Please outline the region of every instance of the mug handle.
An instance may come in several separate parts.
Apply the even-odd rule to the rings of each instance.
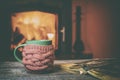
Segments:
[[[14,56],[17,61],[21,63],[22,63],[22,60],[21,59],[17,57],[16,52],[17,49],[21,47],[28,45],[26,44],[22,44],[18,46],[14,49]]]

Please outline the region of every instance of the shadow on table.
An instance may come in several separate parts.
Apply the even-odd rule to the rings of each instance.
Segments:
[[[51,69],[47,69],[42,71],[31,71],[26,69],[27,72],[33,74],[47,74],[56,73],[62,71],[61,67],[59,66],[61,65],[54,65]]]

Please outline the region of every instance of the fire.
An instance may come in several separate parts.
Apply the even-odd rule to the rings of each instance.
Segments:
[[[57,30],[55,23],[56,25],[56,14],[46,13],[47,12],[34,11],[30,11],[28,12],[24,12],[14,13],[16,14],[12,15],[11,20],[12,18],[12,31],[13,29],[11,40],[11,49],[13,49],[17,46],[26,42],[26,40],[48,40],[48,39],[52,40],[54,46],[58,45],[57,44],[56,37],[57,39],[56,28]]]

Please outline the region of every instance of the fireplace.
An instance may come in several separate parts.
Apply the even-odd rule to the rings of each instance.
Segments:
[[[50,2],[49,0],[47,1],[41,0],[31,1],[33,0],[27,1],[16,1],[16,2],[13,0],[15,2],[10,1],[6,2],[5,1],[2,9],[1,7],[1,12],[0,19],[1,23],[0,24],[1,27],[0,32],[1,39],[0,44],[1,44],[0,57],[1,60],[14,60],[13,51],[15,47],[26,42],[26,40],[52,40],[52,44],[54,45],[55,49],[55,55],[58,57],[65,54],[71,54],[72,47],[71,30],[71,13],[70,15],[71,8],[68,6],[71,6],[71,2],[65,1],[53,0]],[[70,5],[65,5],[68,4]],[[65,10],[67,9],[68,11]],[[21,51],[20,48],[19,50]],[[69,16],[68,14],[69,12]]]
[[[11,36],[11,43],[10,47],[11,45],[10,49],[13,50],[17,47],[15,46],[17,46],[24,43],[28,40],[52,40],[52,43],[56,51],[58,48],[58,23],[57,25],[58,21],[58,15],[56,14],[46,12],[38,11],[25,11],[27,12],[23,12],[13,13],[11,16],[11,25],[12,29]]]

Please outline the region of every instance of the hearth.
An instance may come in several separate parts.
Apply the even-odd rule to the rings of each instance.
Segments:
[[[0,52],[1,60],[14,60],[13,53],[14,48],[19,45],[26,42],[26,40],[52,40],[53,44],[55,48],[55,53],[57,57],[58,57],[65,54],[70,54],[71,52],[72,45],[71,40],[72,42],[71,36],[72,38],[71,33],[71,25],[69,22],[72,20],[67,17],[70,17],[71,19],[71,15],[67,16],[66,17],[67,13],[71,11],[71,8],[68,6],[71,6],[71,3],[66,1],[58,1],[52,0],[49,4],[49,0],[47,2],[43,0],[44,1],[35,0],[37,1],[31,1],[33,0],[27,1],[16,1],[16,2],[13,0],[10,2],[11,1],[6,2],[2,5],[0,19],[1,23],[0,24],[1,27],[0,32],[1,39],[0,44],[1,44],[0,48],[1,48]],[[69,10],[65,12],[65,9],[67,9]],[[65,4],[67,3],[68,5]],[[19,50],[21,51],[20,48]],[[67,18],[69,19],[66,19]]]

